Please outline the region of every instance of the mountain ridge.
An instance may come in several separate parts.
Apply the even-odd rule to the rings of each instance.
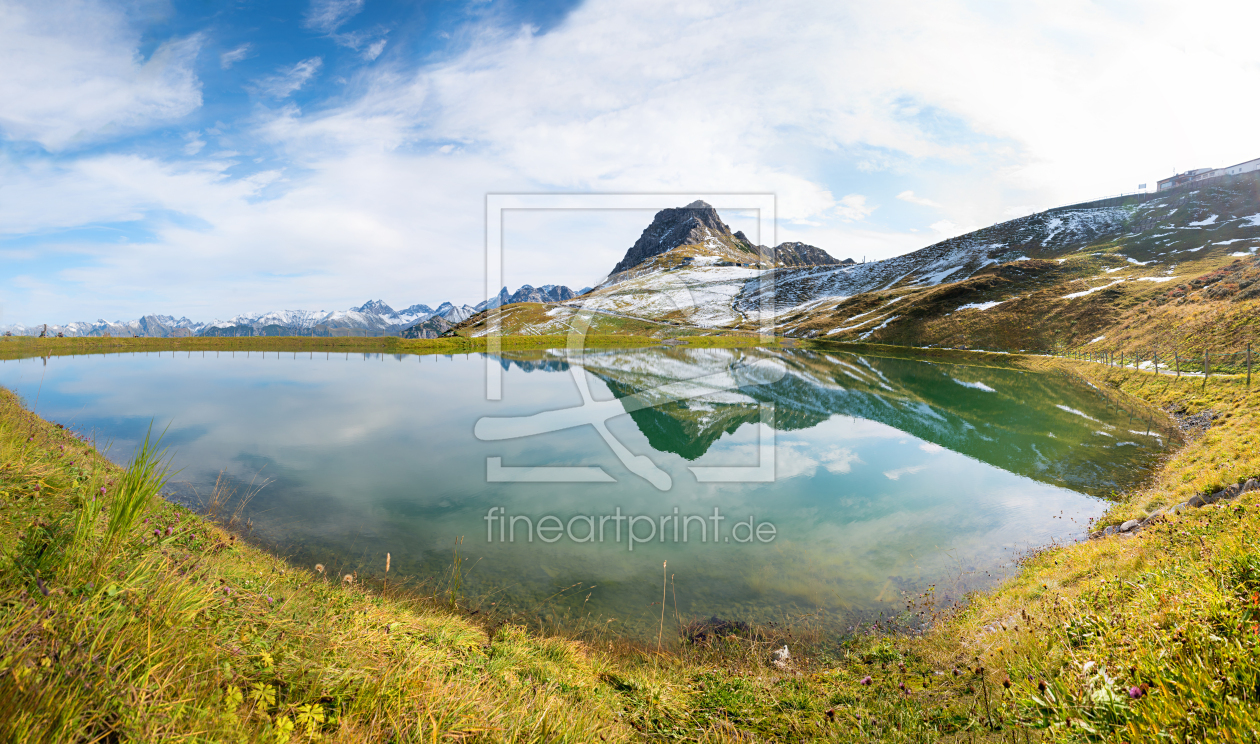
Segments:
[[[202,322],[160,314],[147,314],[135,320],[110,322],[103,319],[92,322],[77,321],[69,323],[28,326],[17,324],[0,328],[0,332],[14,335],[37,336],[42,333],[72,337],[97,336],[129,337],[254,336],[288,335],[311,336],[366,336],[401,335],[409,328],[440,316],[450,327],[463,321],[487,307],[522,302],[569,300],[577,295],[568,287],[548,284],[537,288],[527,284],[510,294],[505,286],[496,297],[473,306],[443,302],[436,309],[420,302],[397,311],[382,299],[375,299],[345,310],[277,310],[237,315],[225,320]]]
[[[780,336],[916,346],[1044,351],[1088,343],[1141,343],[1144,349],[1181,343],[1200,349],[1205,337],[1240,348],[1256,340],[1254,317],[1260,316],[1260,172],[1219,178],[1197,188],[1110,198],[1063,206],[1009,220],[888,259],[866,263],[764,267],[754,259],[732,262],[700,245],[680,246],[652,255],[586,293],[546,311],[514,310],[501,327],[522,334],[565,332],[580,311],[590,316],[591,333],[619,332],[618,327],[665,338],[685,331],[770,332]],[[474,336],[485,333],[484,324],[471,324],[458,332]]]

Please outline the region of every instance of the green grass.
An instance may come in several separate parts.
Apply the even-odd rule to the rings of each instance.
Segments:
[[[477,353],[487,351],[487,339],[458,336],[434,339],[403,339],[396,337],[291,337],[274,336],[245,338],[198,337],[178,338],[108,338],[94,337],[70,338],[0,337],[0,359],[17,359],[47,356],[67,356],[111,353],[241,351],[309,353],[361,353],[427,354]],[[751,346],[762,344],[757,335],[731,333],[699,334],[693,329],[678,329],[671,337],[686,341],[693,346]],[[568,335],[504,335],[499,338],[499,349],[506,351],[557,348],[566,347]],[[606,333],[592,333],[583,339],[587,348],[634,347],[660,345],[662,338],[645,335]]]
[[[1030,555],[1017,577],[959,610],[934,606],[932,592],[909,598],[901,621],[919,617],[933,621],[930,631],[914,636],[881,627],[842,640],[812,635],[808,627],[743,629],[695,646],[667,636],[662,654],[595,633],[582,643],[471,614],[445,586],[420,587],[383,573],[343,577],[293,567],[182,508],[151,498],[160,480],[155,451],[123,469],[111,464],[89,444],[29,412],[8,391],[0,391],[0,729],[4,741],[584,741],[609,740],[922,742],[931,741],[1254,741],[1260,678],[1260,493],[1188,512],[1129,537],[1095,540]],[[1223,411],[1217,427],[1175,453],[1143,489],[1128,495],[1107,515],[1110,522],[1259,472],[1256,413],[1260,398],[1233,376],[1199,382],[1063,361],[1003,358],[1001,362],[1068,369],[1150,404]],[[793,657],[783,669],[772,663],[771,651],[787,644]]]
[[[580,646],[564,640],[531,637],[511,626],[490,631],[414,595],[387,595],[363,581],[297,570],[176,506],[153,498],[161,477],[154,453],[141,454],[126,471],[111,465],[88,444],[25,411],[9,392],[0,391],[0,634],[4,646],[0,666],[0,738],[5,741],[187,740],[224,741],[341,740],[419,741],[455,734],[476,739],[555,741],[627,738],[628,732],[612,712],[616,694],[598,680],[601,669]],[[106,508],[89,510],[97,495]]]

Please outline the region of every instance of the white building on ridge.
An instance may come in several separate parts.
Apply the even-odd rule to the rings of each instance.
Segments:
[[[1229,175],[1233,175],[1260,170],[1260,158],[1255,159],[1221,169],[1204,168],[1192,170],[1177,174],[1172,177],[1158,181],[1158,191],[1164,191],[1182,186],[1191,183]]]

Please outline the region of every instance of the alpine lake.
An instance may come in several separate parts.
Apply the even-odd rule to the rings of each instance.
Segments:
[[[570,354],[562,350],[444,356],[306,352],[165,352],[23,359],[0,364],[0,384],[20,394],[35,412],[92,438],[117,462],[125,465],[151,426],[172,459],[168,498],[203,511],[220,485],[221,515],[238,512],[250,539],[306,568],[322,563],[331,581],[349,574],[378,587],[390,553],[390,584],[455,598],[459,605],[539,627],[652,641],[697,618],[802,625],[837,635],[878,619],[904,617],[907,598],[929,591],[940,606],[1014,573],[1019,556],[1037,547],[1079,540],[1107,506],[1106,496],[1136,484],[1178,440],[1171,423],[1067,374],[849,353],[782,349],[704,349],[676,346]]]

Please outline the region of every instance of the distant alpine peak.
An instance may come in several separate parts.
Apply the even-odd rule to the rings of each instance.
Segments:
[[[514,293],[510,293],[507,287],[503,287],[495,297],[480,303],[473,308],[477,312],[504,305],[525,302],[562,302],[573,298],[577,295],[566,286],[551,284],[535,287],[525,283]]]
[[[714,209],[711,205],[706,202],[702,200],[697,200],[687,205],[686,205],[685,209]]]
[[[369,313],[379,315],[395,315],[396,311],[382,300],[371,300],[358,307],[349,308],[353,311],[364,313]]]
[[[847,258],[842,261],[835,258],[823,249],[798,241],[780,243],[774,250],[773,259],[777,264],[787,266],[847,265],[855,263],[851,258]]]

